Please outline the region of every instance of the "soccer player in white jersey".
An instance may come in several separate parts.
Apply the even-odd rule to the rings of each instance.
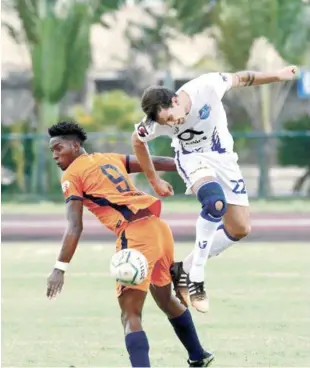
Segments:
[[[297,69],[294,65],[274,72],[261,72],[243,71],[235,73],[213,73],[205,74],[186,83],[176,92],[160,86],[148,87],[142,97],[141,105],[146,117],[135,128],[132,138],[133,147],[140,164],[156,193],[161,196],[173,196],[173,189],[171,185],[160,178],[156,172],[149,153],[147,142],[159,136],[171,136],[175,154],[175,159],[179,173],[187,187],[186,194],[195,194],[201,205],[201,212],[196,223],[196,239],[194,249],[183,261],[173,265],[172,270],[176,293],[184,303],[188,303],[188,292],[192,306],[201,312],[208,312],[208,299],[204,288],[205,266],[208,258],[219,254],[229,246],[248,235],[250,231],[248,196],[243,178],[237,162],[238,157],[234,150],[234,142],[227,126],[227,118],[222,102],[223,95],[232,88],[249,86],[291,80],[296,77]]]

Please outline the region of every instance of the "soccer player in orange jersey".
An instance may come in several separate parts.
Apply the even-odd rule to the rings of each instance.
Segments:
[[[204,350],[200,343],[189,311],[172,293],[170,268],[174,260],[174,243],[171,231],[167,223],[160,219],[161,201],[136,189],[129,175],[130,172],[142,172],[135,157],[112,153],[99,153],[87,154],[82,145],[88,136],[78,124],[70,122],[61,122],[52,126],[48,130],[50,137],[50,148],[57,165],[64,171],[61,181],[63,193],[66,200],[68,225],[63,238],[63,244],[57,261],[47,283],[47,298],[54,298],[61,291],[64,281],[64,274],[75,252],[82,230],[82,221],[83,205],[87,208],[98,218],[101,223],[114,232],[118,238],[116,244],[116,249],[133,248],[143,253],[147,260],[149,270],[147,279],[141,285],[124,287],[117,284],[117,293],[125,335],[125,342],[132,367],[150,367],[148,340],[142,326],[141,318],[144,302],[149,288],[157,305],[167,316],[177,336],[187,351],[189,367],[206,367],[214,360],[214,355]],[[176,171],[173,158],[152,157],[155,168],[161,171]]]

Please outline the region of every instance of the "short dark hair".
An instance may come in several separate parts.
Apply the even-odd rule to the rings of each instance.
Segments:
[[[74,122],[65,121],[61,121],[56,124],[52,125],[48,130],[48,133],[52,139],[52,137],[57,137],[62,136],[60,137],[65,138],[69,139],[72,138],[77,139],[83,146],[83,142],[87,140],[87,135],[83,128],[78,124]]]
[[[144,92],[142,96],[141,103],[142,110],[143,110],[147,117],[147,119],[152,120],[156,122],[159,111],[163,108],[167,108],[171,107],[172,103],[172,98],[176,96],[175,92],[167,88],[160,86],[149,86]]]

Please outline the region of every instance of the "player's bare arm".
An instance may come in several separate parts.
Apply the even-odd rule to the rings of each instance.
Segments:
[[[156,193],[161,196],[170,196],[174,194],[172,186],[167,182],[161,179],[156,171],[155,167],[148,148],[147,143],[142,142],[138,137],[136,131],[132,135],[132,145],[141,168],[145,174],[146,177]]]
[[[155,156],[150,156],[150,158],[156,171],[173,172],[177,171],[175,163],[174,158],[169,157]],[[134,173],[143,172],[143,170],[136,156],[130,154],[129,159],[129,167],[130,173]]]
[[[157,173],[151,158],[148,147],[147,143],[142,142],[138,137],[136,132],[133,132],[132,137],[132,145],[136,155],[136,157],[149,182],[152,184],[152,182],[156,182],[159,178],[158,173]]]
[[[61,292],[64,282],[64,275],[65,271],[73,256],[77,247],[80,236],[82,232],[83,227],[82,220],[83,208],[83,204],[81,200],[70,200],[67,205],[67,227],[64,234],[63,239],[63,245],[62,247],[53,271],[52,272],[47,281],[47,297],[51,299],[56,297],[57,293]]]
[[[272,83],[277,82],[293,80],[297,77],[298,68],[295,66],[290,66],[283,68],[274,72],[267,72],[245,71],[240,71],[232,74],[233,81],[232,82],[232,87],[243,87],[259,85]]]

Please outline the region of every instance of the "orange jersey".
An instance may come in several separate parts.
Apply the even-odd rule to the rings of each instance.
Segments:
[[[91,154],[83,154],[76,159],[72,163],[63,174],[61,181],[63,193],[67,202],[71,200],[83,200],[83,205],[89,209],[106,227],[118,234],[125,228],[129,218],[140,210],[148,208],[154,215],[159,216],[161,208],[161,202],[156,198],[137,190],[134,185],[129,175],[129,156],[111,153],[95,153]]]

